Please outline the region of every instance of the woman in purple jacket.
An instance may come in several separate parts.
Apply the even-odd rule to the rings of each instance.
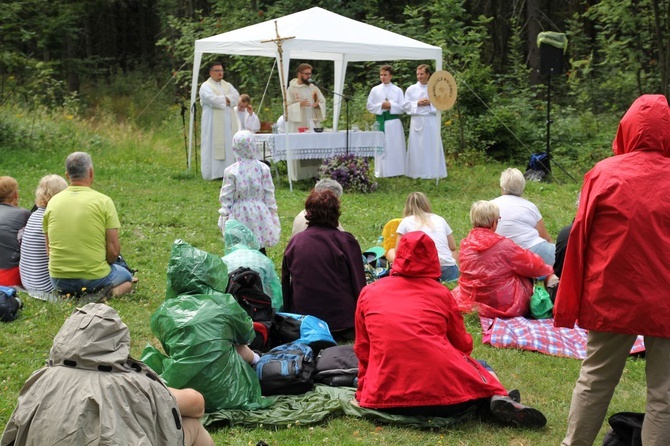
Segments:
[[[340,200],[332,191],[311,191],[306,201],[305,206],[308,228],[291,239],[285,251],[282,267],[282,285],[285,311],[315,316],[327,322],[333,334],[340,338],[353,338],[354,326],[354,315],[359,294],[366,282],[360,246],[352,234],[338,230],[340,211]]]

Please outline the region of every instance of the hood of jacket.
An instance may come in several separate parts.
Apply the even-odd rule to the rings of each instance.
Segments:
[[[662,95],[643,95],[632,104],[620,122],[613,144],[613,151],[615,155],[619,155],[639,151],[659,151],[666,157],[670,157],[670,109],[666,98]]]
[[[254,134],[247,130],[240,130],[233,137],[233,145],[232,150],[237,161],[248,159],[254,159],[258,158]]]
[[[396,256],[392,268],[392,274],[409,277],[438,279],[441,274],[440,265],[437,250],[433,241],[428,235],[420,231],[405,233],[401,239],[396,252]]]
[[[54,339],[49,358],[48,366],[65,366],[98,371],[100,366],[106,371],[129,371],[126,365],[130,355],[130,336],[128,328],[121,320],[117,312],[109,306],[99,303],[91,303],[76,309],[73,313],[64,323]]]
[[[224,234],[225,248],[225,254],[227,255],[239,249],[248,249],[258,251],[260,246],[257,238],[252,231],[239,221],[232,219],[228,219],[225,224]]]
[[[173,244],[167,271],[167,280],[166,299],[174,298],[181,294],[208,294],[225,293],[228,282],[228,271],[225,263],[215,255],[196,248],[178,238]]]
[[[468,244],[474,251],[479,252],[487,250],[501,241],[504,237],[487,228],[473,228],[464,240],[463,242]]]

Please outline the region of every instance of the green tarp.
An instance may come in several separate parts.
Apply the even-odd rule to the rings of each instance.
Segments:
[[[368,419],[375,422],[424,428],[445,428],[470,419],[474,416],[474,411],[459,417],[443,418],[414,417],[391,414],[374,410],[362,408],[352,402],[356,389],[348,387],[331,387],[323,385],[317,385],[313,390],[302,395],[282,395],[274,397],[274,404],[268,408],[259,410],[223,410],[206,414],[202,421],[206,426],[237,425],[253,427],[279,427],[297,424],[304,425],[318,423],[330,416],[350,416]]]

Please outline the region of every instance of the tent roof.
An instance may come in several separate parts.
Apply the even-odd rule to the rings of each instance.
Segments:
[[[353,20],[318,7],[306,10],[196,41],[195,46],[195,53],[220,53],[234,55],[277,57],[277,45],[272,41],[267,40],[276,38],[275,20],[280,37],[296,37],[283,42],[284,52],[290,54],[290,59],[364,61],[375,61],[406,59],[412,60],[441,59],[441,48],[434,46],[370,25]]]

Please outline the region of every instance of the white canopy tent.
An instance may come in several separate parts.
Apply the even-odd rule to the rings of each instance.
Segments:
[[[190,170],[193,142],[193,133],[195,113],[194,105],[198,87],[198,77],[203,53],[210,53],[243,56],[253,56],[274,57],[283,74],[280,79],[289,80],[289,65],[291,60],[334,60],[334,74],[333,127],[337,130],[341,105],[337,97],[342,94],[348,62],[369,61],[382,61],[403,59],[410,60],[435,60],[435,70],[442,70],[442,49],[380,28],[353,20],[318,7],[310,9],[210,37],[197,40],[195,44],[190,113],[188,164]],[[277,44],[271,40],[277,37],[277,30],[282,38],[294,37],[282,42],[283,55],[281,67]],[[282,85],[281,89],[286,90],[287,85]]]

